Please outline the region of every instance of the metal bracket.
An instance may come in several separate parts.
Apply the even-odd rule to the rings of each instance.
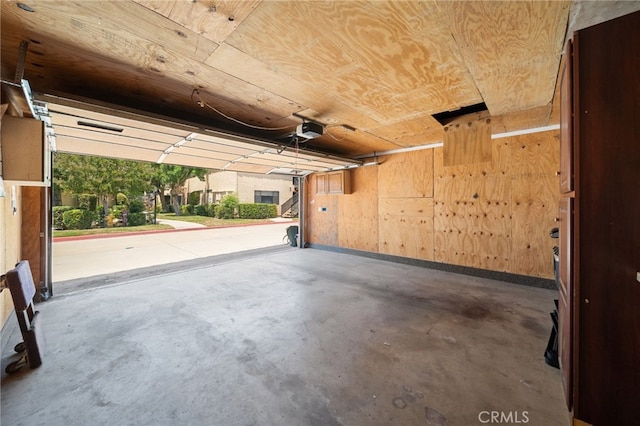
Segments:
[[[47,136],[51,151],[56,151],[56,141],[55,132],[52,123],[47,104],[44,102],[34,100],[33,95],[28,80],[22,79],[20,83],[23,90],[23,92],[31,113],[34,118],[44,122],[45,124],[45,132]]]
[[[20,42],[17,61],[15,77],[14,82],[19,83],[23,80],[27,53],[28,49],[28,42],[24,40]]]

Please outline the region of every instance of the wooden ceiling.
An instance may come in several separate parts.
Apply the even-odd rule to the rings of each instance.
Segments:
[[[303,147],[344,156],[356,156],[442,141],[443,126],[431,115],[485,102],[491,116],[494,133],[555,124],[558,120],[553,102],[561,56],[573,3],[566,1],[458,2],[440,1],[325,1],[139,0],[102,1],[2,0],[2,80],[14,81],[20,41],[29,41],[24,74],[34,92],[79,97],[182,120],[208,128],[226,130],[282,144],[304,117],[327,125],[324,136],[304,142]]]

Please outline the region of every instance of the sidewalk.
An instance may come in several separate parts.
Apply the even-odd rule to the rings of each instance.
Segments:
[[[170,225],[175,229],[187,229],[206,228],[206,226],[201,224],[190,222],[175,220],[161,219],[157,219],[157,223],[162,224]]]

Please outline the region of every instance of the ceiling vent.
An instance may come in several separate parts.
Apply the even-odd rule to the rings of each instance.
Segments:
[[[469,114],[482,112],[487,110],[487,105],[483,102],[478,104],[462,107],[456,110],[437,113],[432,115],[440,124],[444,126],[450,123],[458,118]]]

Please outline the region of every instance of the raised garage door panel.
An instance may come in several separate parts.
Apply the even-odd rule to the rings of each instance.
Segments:
[[[2,171],[4,180],[30,182],[36,183],[45,181],[45,156],[44,125],[42,121],[5,115],[2,119],[1,127],[2,147]]]

